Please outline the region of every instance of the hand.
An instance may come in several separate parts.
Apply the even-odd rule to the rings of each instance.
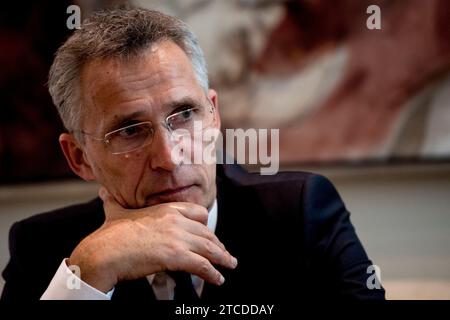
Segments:
[[[100,228],[82,240],[72,253],[68,263],[72,265],[78,265],[81,270],[81,279],[92,286],[104,292],[109,291],[118,281],[135,279],[166,270],[182,270],[196,275],[213,284],[220,285],[225,280],[218,270],[214,268],[213,263],[232,269],[236,267],[237,261],[225,248],[215,235],[206,226],[208,215],[206,208],[196,204],[184,202],[166,203],[140,209],[126,209],[119,205],[103,186],[98,193],[104,202],[105,222]]]

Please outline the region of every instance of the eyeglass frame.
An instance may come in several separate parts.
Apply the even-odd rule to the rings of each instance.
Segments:
[[[141,122],[135,123],[127,126],[116,129],[106,133],[103,138],[96,137],[95,135],[86,132],[82,130],[75,130],[72,132],[78,132],[84,135],[88,136],[92,139],[103,143],[106,147],[110,146],[110,140],[106,137],[122,130],[142,125],[143,124],[150,124],[152,131],[153,129],[152,135],[154,135],[154,130],[155,126],[154,126],[152,121],[143,121]],[[170,132],[173,132],[173,130],[167,120],[189,110],[190,111],[195,110],[200,108],[198,107],[191,107],[168,115],[162,123],[165,128]],[[111,154],[116,155],[133,152],[153,143],[153,138],[150,143],[146,144],[145,143],[140,146],[130,150],[119,152],[111,152]],[[214,105],[211,100],[207,98],[210,104],[210,108],[209,112],[213,115],[215,109]]]

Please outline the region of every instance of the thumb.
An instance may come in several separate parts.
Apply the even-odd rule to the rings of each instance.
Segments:
[[[121,206],[109,192],[105,187],[101,186],[98,192],[99,197],[102,198],[105,215],[105,220],[112,220],[116,219],[121,216],[126,209]]]

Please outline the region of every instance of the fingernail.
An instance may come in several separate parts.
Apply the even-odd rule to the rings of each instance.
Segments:
[[[237,259],[234,257],[233,256],[231,260],[233,268],[237,268],[236,267],[238,263]]]
[[[225,282],[225,278],[221,275],[220,274],[219,285],[221,285]]]

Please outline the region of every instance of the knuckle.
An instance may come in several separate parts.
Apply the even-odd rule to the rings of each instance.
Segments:
[[[209,228],[203,225],[201,230],[202,234],[203,237],[211,241],[214,241],[215,237],[215,235],[208,229]]]
[[[168,226],[165,230],[165,234],[171,239],[175,238],[177,236],[177,232],[175,228],[172,226]]]
[[[204,260],[200,262],[199,266],[199,270],[200,274],[204,276],[208,276],[210,273],[210,265],[208,261]]]
[[[168,224],[173,225],[177,225],[180,221],[180,216],[176,214],[172,213],[174,212],[169,212],[169,213],[165,215],[165,220]]]
[[[207,256],[213,256],[215,255],[215,251],[214,244],[212,242],[208,241],[206,241],[204,245],[205,252],[209,255]]]
[[[181,244],[175,243],[171,243],[170,248],[174,257],[179,257],[183,255],[185,250],[183,246]]]

